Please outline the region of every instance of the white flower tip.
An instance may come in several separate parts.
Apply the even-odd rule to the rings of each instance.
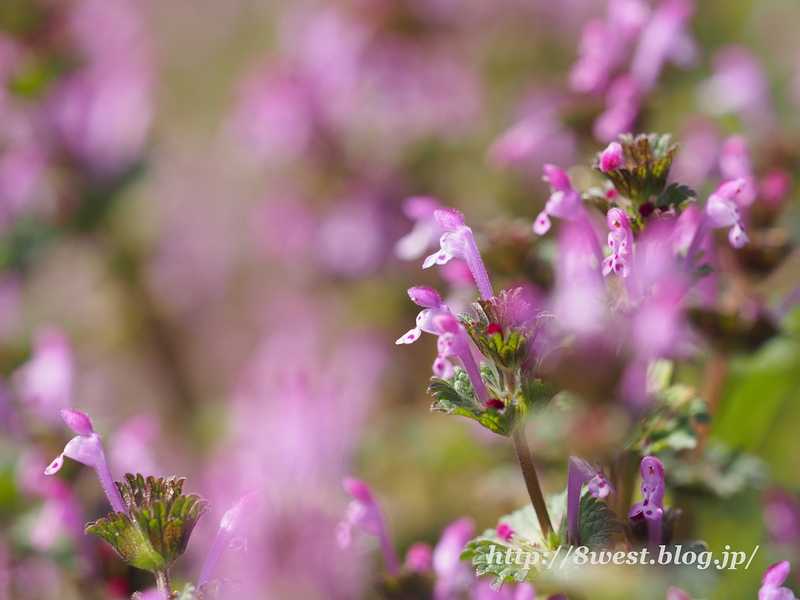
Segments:
[[[61,454],[48,466],[44,473],[47,475],[52,475],[59,471],[62,467],[64,463],[64,456],[65,455]]]
[[[548,232],[551,226],[551,222],[545,213],[541,213],[537,217],[533,225],[533,231],[538,235],[543,235]]]

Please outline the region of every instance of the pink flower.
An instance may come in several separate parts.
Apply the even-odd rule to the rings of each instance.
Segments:
[[[633,236],[630,227],[627,214],[619,208],[613,208],[608,211],[606,222],[611,230],[608,236],[608,245],[613,253],[602,262],[602,272],[605,277],[612,272],[625,279],[631,272],[630,262],[625,258],[632,250]]]
[[[617,142],[611,142],[608,146],[601,154],[600,159],[600,170],[605,173],[619,168],[623,161],[622,146]]]
[[[433,550],[429,544],[418,542],[411,545],[407,552],[405,560],[405,568],[412,572],[423,573],[432,570],[432,562]]]
[[[598,141],[609,142],[616,140],[619,134],[632,132],[634,124],[639,112],[642,96],[642,90],[636,80],[626,74],[616,78],[611,85],[606,95],[605,101],[606,109],[593,123],[592,130],[594,136]]]
[[[628,512],[628,518],[632,519],[640,515],[651,521],[660,521],[663,514],[663,509],[662,505],[665,492],[664,475],[664,467],[660,460],[651,456],[643,458],[640,467],[640,471],[643,481],[641,487],[643,500],[633,505]]]
[[[789,589],[780,585],[785,582],[790,570],[790,565],[789,561],[783,561],[768,568],[764,574],[761,587],[758,594],[758,600],[797,600],[794,593]]]
[[[408,293],[412,301],[419,306],[425,307],[418,315],[416,319],[416,326],[397,340],[395,344],[408,344],[412,343],[418,339],[423,331],[428,333],[439,334],[434,326],[434,318],[439,315],[450,314],[449,307],[442,301],[438,292],[432,288],[425,286],[417,286],[408,289]]]
[[[64,458],[68,457],[95,469],[114,511],[128,514],[127,508],[113,479],[104,454],[100,435],[94,431],[90,418],[84,413],[71,409],[64,409],[60,412],[67,425],[79,435],[70,440],[65,447],[63,453],[56,458],[45,471],[45,475],[52,475],[59,471],[64,463]]]
[[[423,270],[437,264],[445,264],[453,258],[460,258],[466,262],[472,273],[482,297],[488,299],[494,296],[489,278],[475,241],[472,231],[465,223],[463,215],[454,209],[447,208],[434,211],[434,216],[438,224],[445,232],[440,239],[440,251],[428,256],[423,263]]]
[[[439,240],[444,231],[438,224],[434,216],[435,211],[444,208],[437,199],[429,196],[414,196],[406,199],[403,203],[402,209],[405,216],[414,221],[414,226],[411,232],[399,240],[395,245],[395,253],[398,258],[409,261],[420,257]]]
[[[745,180],[740,178],[723,182],[708,199],[705,210],[709,225],[712,229],[717,228],[732,226],[729,232],[729,243],[735,248],[742,248],[749,240],[744,230],[739,209],[734,199],[745,187]]]
[[[475,578],[469,564],[460,560],[460,556],[469,541],[474,537],[475,529],[475,522],[470,517],[463,517],[446,526],[433,552],[433,568],[436,575],[436,580],[433,596],[434,600],[456,600]]]
[[[533,226],[533,231],[539,235],[544,235],[551,227],[550,215],[568,220],[577,220],[585,214],[579,192],[573,188],[567,173],[552,165],[544,165],[544,180],[548,182],[552,192],[545,205],[544,209],[537,217]]]

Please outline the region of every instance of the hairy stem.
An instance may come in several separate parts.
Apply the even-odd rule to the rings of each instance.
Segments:
[[[172,593],[168,569],[163,569],[155,571],[155,576],[158,589],[161,594],[163,600],[168,600],[172,598]]]
[[[524,426],[520,426],[515,429],[512,435],[515,449],[520,465],[528,492],[537,516],[543,536],[546,540],[552,530],[552,526],[530,451],[524,431]]]

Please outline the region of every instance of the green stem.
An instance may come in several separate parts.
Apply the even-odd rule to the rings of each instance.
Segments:
[[[524,426],[520,426],[515,428],[512,436],[516,453],[527,489],[538,519],[542,533],[543,539],[547,540],[552,530],[551,522],[527,441],[524,431]]]
[[[168,570],[164,569],[155,571],[155,576],[158,589],[160,591],[163,600],[168,600],[172,598],[172,592]]]

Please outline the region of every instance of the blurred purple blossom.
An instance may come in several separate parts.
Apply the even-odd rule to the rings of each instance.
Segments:
[[[444,231],[437,222],[434,215],[435,211],[445,207],[437,199],[430,196],[413,196],[404,200],[402,207],[403,214],[414,223],[413,230],[395,243],[395,254],[399,259],[408,261],[415,260],[421,257],[431,248],[435,247]]]
[[[433,568],[436,575],[436,580],[433,596],[434,600],[457,600],[465,589],[467,589],[474,580],[474,575],[469,564],[460,560],[460,556],[466,545],[473,538],[475,531],[475,523],[470,517],[463,517],[448,525],[443,531],[439,541],[435,547],[433,555]]]
[[[762,584],[758,594],[758,600],[796,600],[794,593],[788,588],[782,586],[788,576],[790,569],[790,565],[789,561],[784,561],[773,565],[766,570],[762,580]]]

